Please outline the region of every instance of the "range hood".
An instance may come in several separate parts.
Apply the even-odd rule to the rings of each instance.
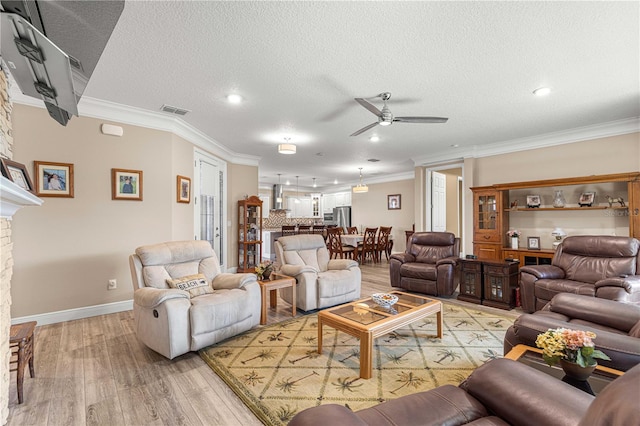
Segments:
[[[124,8],[124,0],[109,1],[23,0],[14,1],[1,0],[0,39],[2,60],[6,63],[23,94],[43,100],[51,117],[65,126],[73,114],[78,116],[78,103]]]
[[[280,184],[274,184],[273,186],[272,201],[272,209],[270,210],[284,210],[283,193],[283,186]]]

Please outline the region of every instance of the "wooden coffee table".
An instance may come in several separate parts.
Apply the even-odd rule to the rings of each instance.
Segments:
[[[436,313],[437,319],[437,337],[442,338],[443,323],[442,312],[442,302],[422,296],[395,291],[389,292],[398,296],[400,300],[390,309],[386,309],[377,305],[370,297],[324,310],[318,313],[318,353],[322,353],[323,335],[323,326],[328,326],[360,339],[360,378],[369,379],[372,375],[372,362],[373,340],[379,337],[411,323]]]
[[[278,298],[277,289],[291,287],[292,289],[292,316],[296,317],[296,279],[279,273],[271,273],[271,280],[258,281],[261,291],[261,313],[260,324],[263,325],[267,323],[267,294],[269,295],[270,305],[273,308],[277,307],[277,300]]]

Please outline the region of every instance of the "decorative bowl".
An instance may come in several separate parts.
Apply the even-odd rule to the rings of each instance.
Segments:
[[[396,295],[385,293],[374,293],[372,296],[372,300],[377,304],[383,307],[390,307],[395,304],[398,300],[398,298]]]

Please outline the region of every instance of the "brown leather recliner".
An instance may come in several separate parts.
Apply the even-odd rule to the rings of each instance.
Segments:
[[[520,269],[520,293],[522,308],[525,312],[531,313],[542,308],[558,293],[572,293],[613,300],[621,302],[640,304],[640,243],[636,238],[612,236],[572,236],[566,238],[558,248],[550,265],[524,266]]]
[[[405,252],[392,254],[390,260],[390,276],[391,286],[435,296],[452,296],[458,284],[458,276],[459,266],[458,262],[460,250],[460,240],[454,234],[447,232],[419,232],[413,234],[408,240]]]
[[[557,426],[570,425],[586,426],[597,425],[625,425],[636,424],[640,414],[638,383],[640,383],[640,364],[607,386],[596,398],[552,376],[516,361],[499,358],[488,362],[478,368],[458,387],[446,385],[434,389],[405,396],[355,412],[341,405],[329,404],[307,409],[297,414],[290,422],[289,426],[339,425],[344,426],[355,426],[450,425],[553,425]]]
[[[508,353],[516,344],[523,344],[534,347],[537,336],[549,329],[564,328],[592,331],[597,334],[594,340],[595,347],[609,356],[611,360],[598,360],[599,364],[622,371],[626,371],[640,363],[640,306],[631,304],[624,304],[614,301],[586,296],[567,293],[562,293],[555,296],[543,309],[532,314],[522,314],[507,331],[504,340],[504,354]]]

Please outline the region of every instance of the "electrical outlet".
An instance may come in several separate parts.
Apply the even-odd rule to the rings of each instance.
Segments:
[[[111,279],[108,281],[108,285],[107,289],[109,290],[113,290],[117,288],[117,283],[116,279]]]

